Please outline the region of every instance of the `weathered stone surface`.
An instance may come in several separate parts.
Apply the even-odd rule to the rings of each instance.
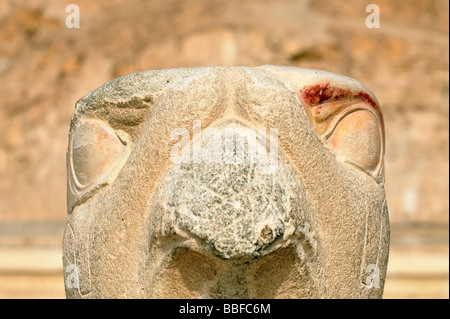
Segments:
[[[82,98],[77,104],[71,124],[67,157],[68,179],[68,212],[64,243],[64,267],[74,267],[79,269],[79,287],[65,284],[68,298],[150,297],[159,298],[380,298],[383,292],[389,249],[389,221],[384,189],[384,125],[378,102],[371,92],[356,80],[323,71],[266,65],[259,67],[209,67],[148,71],[129,74],[111,81]]]

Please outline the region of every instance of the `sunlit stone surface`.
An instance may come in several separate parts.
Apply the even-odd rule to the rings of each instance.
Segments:
[[[321,71],[275,66],[255,67],[209,67],[159,70],[134,73],[118,78],[93,91],[78,102],[71,123],[67,158],[68,176],[68,214],[64,242],[64,259],[67,298],[382,298],[389,250],[389,222],[384,190],[384,129],[381,111],[374,95],[356,80]]]

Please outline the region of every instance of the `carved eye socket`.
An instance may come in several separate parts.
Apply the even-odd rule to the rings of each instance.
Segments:
[[[338,121],[334,128],[326,134],[327,143],[337,155],[371,172],[376,170],[381,160],[382,142],[378,120],[371,112],[364,110],[359,110],[348,114]]]
[[[92,195],[97,189],[110,183],[116,176],[128,157],[130,147],[128,135],[123,132],[117,132],[103,123],[92,121],[86,121],[75,127],[69,143],[69,155],[68,159],[69,169],[69,179],[70,193],[68,197],[69,203],[74,205],[81,199]]]
[[[384,179],[383,165],[384,149],[384,129],[383,118],[378,104],[366,91],[353,88],[344,88],[326,83],[320,83],[315,85],[303,87],[300,91],[300,100],[304,107],[313,129],[320,138],[325,146],[340,160],[354,165],[368,173],[378,181],[382,183]]]

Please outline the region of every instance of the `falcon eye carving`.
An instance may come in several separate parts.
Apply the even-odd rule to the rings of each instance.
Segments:
[[[336,127],[332,130],[328,136],[327,141],[337,155],[342,156],[348,159],[352,159],[358,166],[373,171],[376,169],[380,158],[381,146],[380,148],[381,138],[376,117],[370,112],[363,110],[358,110],[347,115],[337,123]]]
[[[70,193],[68,197],[69,202],[73,202],[73,205],[91,195],[101,187],[111,183],[118,173],[125,162],[128,156],[130,148],[128,136],[123,132],[116,132],[106,124],[99,121],[90,120],[81,123],[74,127],[71,135],[69,139],[69,148],[68,152],[69,160],[69,185]]]
[[[355,165],[372,176],[379,182],[383,182],[384,178],[383,166],[384,148],[384,127],[382,115],[379,106],[367,92],[336,87],[332,87],[329,83],[306,86],[300,90],[300,99],[310,121],[313,129],[328,149],[340,160]]]

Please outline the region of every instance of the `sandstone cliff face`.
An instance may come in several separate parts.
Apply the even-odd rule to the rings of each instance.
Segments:
[[[386,128],[386,189],[391,221],[395,223],[422,222],[448,222],[448,173],[448,79],[449,73],[448,0],[377,0],[381,13],[381,28],[368,30],[365,25],[367,1],[344,1],[316,0],[312,1],[274,0],[225,1],[219,0],[117,1],[4,1],[0,4],[0,220],[66,219],[66,179],[65,156],[69,124],[76,100],[102,84],[120,75],[141,70],[204,65],[248,65],[277,64],[322,69],[356,78],[370,88],[376,95],[382,107]],[[81,29],[69,29],[65,27],[66,5],[76,2],[81,10]]]

